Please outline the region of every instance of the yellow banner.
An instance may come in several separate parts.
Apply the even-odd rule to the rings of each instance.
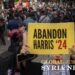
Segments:
[[[30,23],[28,26],[28,42],[29,50],[31,54],[69,54],[69,48],[71,48],[74,44],[74,23]]]

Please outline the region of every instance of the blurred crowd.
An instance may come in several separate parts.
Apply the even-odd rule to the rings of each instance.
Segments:
[[[6,10],[3,11],[4,15],[3,14],[4,19],[8,18],[7,19],[8,22],[15,17],[18,19],[23,21],[28,19],[29,17],[35,22],[42,22],[47,23],[54,22],[74,22],[75,20],[75,5],[73,4],[74,5],[69,5],[66,3],[56,3],[52,2],[54,3],[51,2],[47,4],[43,2],[39,3],[34,3],[29,7],[28,7],[24,8],[26,7],[22,8],[22,7],[18,9],[17,8],[15,9],[16,8],[12,9],[13,8]],[[20,5],[22,6],[22,2]],[[43,19],[41,18],[45,18]],[[42,19],[42,21],[40,20]]]

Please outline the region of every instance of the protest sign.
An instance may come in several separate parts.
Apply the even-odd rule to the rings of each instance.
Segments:
[[[74,23],[30,23],[28,26],[28,45],[30,49],[29,50],[31,54],[69,54],[69,48],[71,48],[74,44]]]

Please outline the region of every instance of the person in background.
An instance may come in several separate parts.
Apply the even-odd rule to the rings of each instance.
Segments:
[[[3,45],[6,45],[5,38],[5,23],[3,18],[1,16],[0,21],[0,38]]]
[[[40,19],[39,18],[39,23],[50,23],[51,21],[48,15],[48,14],[47,10],[43,9],[45,10],[41,10]]]
[[[28,24],[31,23],[35,23],[37,21],[32,18],[34,17],[33,13],[28,13],[27,12],[26,17],[23,22],[23,23],[27,28],[28,31]]]
[[[53,23],[59,23],[60,21],[60,17],[58,12],[56,11],[53,12],[53,17],[51,21]]]

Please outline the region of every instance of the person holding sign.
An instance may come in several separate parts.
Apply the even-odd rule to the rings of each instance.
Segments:
[[[36,63],[31,61],[33,59],[37,56],[32,54],[30,55],[30,52],[29,52],[29,47],[28,47],[28,32],[26,32],[26,31],[23,33],[23,46],[22,46],[22,49],[21,49],[20,54],[23,54],[24,56],[27,57],[27,58],[25,58],[25,60],[23,61],[23,67],[24,65],[26,66],[23,69],[21,65],[20,73],[21,73],[21,75],[33,75],[34,74],[34,75],[42,75],[41,66],[43,65],[41,63]],[[30,59],[29,59],[29,56],[30,56]],[[24,61],[27,60],[27,61]],[[33,67],[33,70],[32,67]],[[24,62],[26,62],[24,63]],[[28,58],[28,59],[27,58]],[[29,59],[29,60],[28,59]]]
[[[25,68],[26,71],[25,72],[27,72],[27,73],[25,73],[27,75],[28,74],[28,75],[32,75],[32,71],[35,75],[70,75],[70,72],[69,72],[70,71],[65,68],[64,72],[63,70],[56,70],[55,68],[52,70],[52,69],[49,69],[50,66],[54,66],[54,67],[58,66],[59,67],[59,66],[63,66],[64,67],[64,66],[68,66],[69,64],[66,65],[65,64],[55,64],[54,62],[53,64],[47,64],[45,63],[40,65],[40,64],[34,64],[35,63],[27,65],[28,67]],[[23,33],[23,45],[21,51],[22,54],[26,55],[29,54],[29,47],[28,47],[28,33],[26,32]],[[61,61],[61,60],[64,60],[65,57],[64,57],[65,55],[48,55],[50,59],[52,57],[52,60]],[[39,66],[39,68],[36,67],[36,68],[33,69],[37,69],[33,71],[33,70],[30,71],[30,69],[32,69],[32,67],[34,67],[34,65],[36,66]],[[27,72],[28,69],[30,73]],[[31,63],[31,62],[28,62]],[[46,67],[46,70],[45,70]],[[35,73],[35,72],[37,72]],[[31,67],[31,68],[30,67]],[[47,69],[48,69],[48,70]],[[47,70],[47,71],[46,71]],[[56,70],[56,71],[55,70]],[[37,74],[36,74],[37,73]]]

